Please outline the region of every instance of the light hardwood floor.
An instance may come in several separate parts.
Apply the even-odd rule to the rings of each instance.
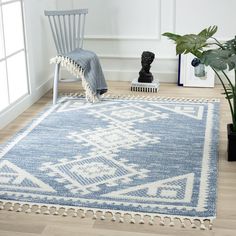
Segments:
[[[62,217],[50,216],[0,211],[0,236],[37,236],[41,235],[56,236],[76,236],[80,235],[91,236],[118,236],[122,235],[133,236],[146,236],[154,234],[160,236],[168,235],[191,236],[199,235],[224,236],[236,236],[236,163],[231,163],[227,162],[226,157],[227,140],[226,139],[226,124],[230,122],[229,110],[225,99],[221,94],[222,90],[220,85],[213,89],[205,88],[186,88],[178,87],[173,84],[161,84],[160,90],[158,94],[142,93],[133,92],[132,94],[139,95],[174,97],[221,98],[220,136],[219,153],[219,166],[218,189],[217,212],[217,218],[214,223],[213,230],[202,231],[191,229],[172,228],[168,226],[162,227],[158,225],[151,226],[146,224],[145,225],[111,222],[107,220],[103,221],[99,220],[95,221],[90,218],[80,219],[82,218]],[[47,103],[51,101],[52,94],[49,92],[36,103],[0,132],[0,143],[2,143],[23,127],[44,108]],[[109,94],[131,94],[129,87],[129,82],[109,82]],[[81,84],[65,84],[60,87],[60,91],[82,91]]]

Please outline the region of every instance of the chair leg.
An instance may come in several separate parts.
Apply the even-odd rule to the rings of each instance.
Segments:
[[[56,64],[55,67],[54,77],[53,92],[53,105],[55,105],[57,101],[58,91],[58,84],[59,78],[60,64]]]

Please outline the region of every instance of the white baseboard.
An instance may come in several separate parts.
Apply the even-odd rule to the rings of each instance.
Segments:
[[[50,76],[50,79],[49,79],[40,86],[31,92],[31,94],[26,95],[14,103],[9,106],[5,111],[0,114],[0,129],[1,129],[7,125],[12,121],[18,117],[16,116],[18,116],[32,105],[37,101],[47,92],[52,88],[52,79]]]

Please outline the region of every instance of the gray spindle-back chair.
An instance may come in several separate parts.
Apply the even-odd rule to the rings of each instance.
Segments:
[[[45,11],[45,16],[48,16],[50,26],[52,33],[53,38],[56,48],[58,54],[65,54],[77,48],[82,48],[83,46],[85,23],[86,14],[88,13],[88,9],[79,9],[75,10],[55,11]],[[53,104],[56,104],[58,93],[58,85],[60,68],[60,64],[56,64],[55,67],[54,79],[53,90]],[[73,79],[68,81],[74,81]]]

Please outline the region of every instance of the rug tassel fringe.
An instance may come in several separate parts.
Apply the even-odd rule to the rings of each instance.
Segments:
[[[68,214],[65,210],[62,215],[63,217],[67,217],[68,215]]]
[[[201,229],[202,230],[206,230],[206,227],[203,220],[201,220],[200,230]]]
[[[181,228],[186,228],[184,221],[185,220],[180,219],[181,224]]]
[[[81,218],[85,218],[86,216],[87,211],[86,210],[82,210]]]
[[[162,217],[160,217],[160,220],[159,225],[161,226],[165,226],[164,218]]]
[[[105,212],[103,212],[101,218],[99,219],[104,220],[106,219],[105,214]]]
[[[72,217],[77,217],[78,215],[79,214],[75,211],[74,210]]]
[[[51,206],[31,204],[26,203],[24,204],[15,203],[7,202],[0,202],[0,210],[3,210],[19,212],[24,212],[28,214],[31,213],[47,215],[52,215],[66,217],[68,216],[85,218],[87,216],[87,212],[92,212],[92,219],[96,220],[98,218],[98,214],[101,214],[100,219],[105,220],[107,219],[106,215],[110,213],[111,217],[110,220],[114,222],[117,221],[123,224],[127,215],[131,216],[130,217],[129,223],[134,224],[138,223],[141,224],[145,224],[146,218],[150,219],[146,222],[150,225],[157,224],[155,219],[159,219],[159,226],[167,226],[172,227],[176,226],[176,222],[179,221],[180,228],[186,228],[186,221],[190,221],[190,227],[194,229],[198,228],[201,230],[208,230],[206,229],[212,230],[213,222],[212,218],[207,219],[199,218],[201,219],[196,218],[192,218],[175,216],[169,216],[153,214],[145,214],[133,212],[133,213],[126,212],[112,211],[107,211],[96,209],[89,209],[77,208],[58,206]]]
[[[134,215],[132,213],[130,221],[131,224],[135,224],[136,223]]]
[[[149,221],[149,225],[154,225],[154,220],[153,216],[151,216]]]
[[[139,222],[139,224],[145,224],[144,217],[144,215],[141,215]]]
[[[212,230],[213,226],[213,221],[211,219],[209,225],[209,230]]]
[[[113,213],[112,216],[111,221],[115,222],[116,221],[116,217]]]
[[[125,214],[121,213],[119,220],[120,223],[124,223],[124,215]]]
[[[175,226],[174,219],[171,218],[171,222],[169,224],[170,227],[174,227]]]
[[[30,206],[29,205],[28,209],[25,210],[25,213],[30,214],[28,213],[32,213],[32,207]],[[18,208],[22,211],[22,207]]]
[[[154,96],[146,95],[148,96],[132,95],[119,95],[103,94],[101,97],[105,99],[116,99],[135,100],[146,100],[150,101],[175,102],[196,102],[200,103],[213,102],[220,102],[220,99],[216,98],[194,98],[196,99],[181,97],[170,97]],[[62,96],[77,98],[82,98],[87,97],[86,92],[85,95],[81,93],[60,93],[61,97]],[[97,100],[99,99],[95,98],[94,97],[93,102],[99,101]]]
[[[14,204],[12,204],[8,209],[8,211],[14,211]]]
[[[97,218],[96,212],[93,212],[93,216],[92,219],[96,220]]]

